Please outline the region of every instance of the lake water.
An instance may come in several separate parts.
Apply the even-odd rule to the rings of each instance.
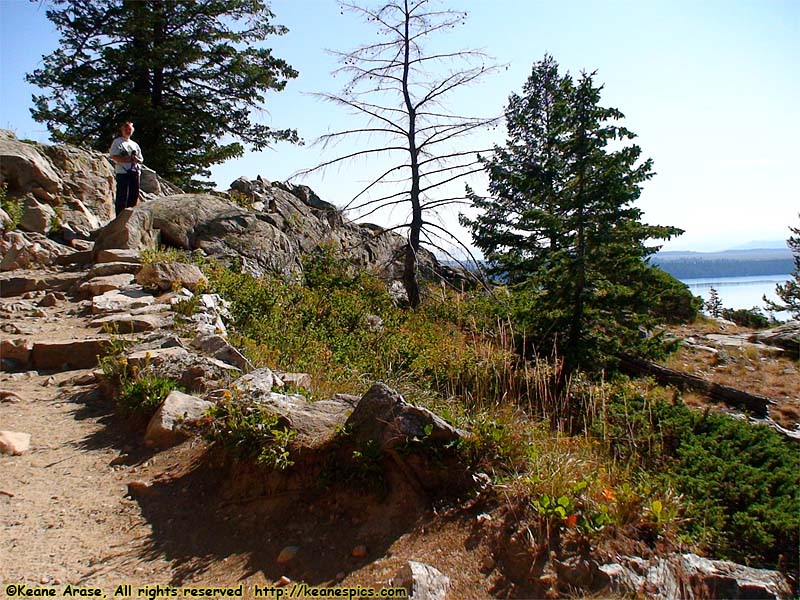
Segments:
[[[772,300],[778,301],[775,291],[776,284],[783,283],[792,278],[790,274],[781,275],[685,279],[680,280],[687,285],[692,293],[708,301],[710,288],[714,287],[717,291],[722,302],[723,307],[735,309],[748,309],[756,306],[766,313],[762,296],[766,296]],[[776,318],[780,320],[788,320],[788,313],[775,313]]]

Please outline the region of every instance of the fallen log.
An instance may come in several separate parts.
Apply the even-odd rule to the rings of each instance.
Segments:
[[[627,374],[638,376],[645,375],[652,376],[659,383],[663,385],[672,385],[682,389],[689,389],[702,393],[712,399],[749,412],[760,417],[768,417],[768,406],[776,404],[773,400],[765,396],[741,391],[731,387],[709,381],[700,377],[672,369],[641,359],[625,355],[620,358],[620,369]]]

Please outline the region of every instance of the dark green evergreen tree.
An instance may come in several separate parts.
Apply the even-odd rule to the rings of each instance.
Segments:
[[[705,304],[706,309],[710,316],[717,318],[722,317],[723,306],[717,290],[712,286],[709,290],[709,297]]]
[[[659,336],[650,335],[656,322],[652,309],[656,292],[646,259],[659,248],[647,245],[649,240],[667,238],[681,233],[680,229],[642,224],[641,210],[633,205],[639,197],[642,184],[653,176],[651,159],[642,160],[640,147],[630,143],[635,134],[618,124],[624,116],[619,110],[600,106],[601,87],[594,85],[594,73],[584,73],[576,80],[568,74],[561,76],[554,58],[547,56],[534,66],[521,95],[512,94],[506,111],[507,143],[484,162],[489,175],[489,197],[470,196],[481,214],[473,219],[462,217],[462,222],[471,229],[475,245],[483,251],[492,272],[505,278],[517,293],[517,319],[524,327],[527,341],[541,353],[555,351],[564,359],[566,377],[577,368],[595,369],[614,362],[614,357],[626,351],[643,356],[655,355],[664,348]]]
[[[33,119],[46,123],[54,141],[90,146],[107,152],[120,121],[132,120],[136,128],[135,139],[141,144],[147,165],[171,181],[187,189],[209,189],[213,184],[195,178],[210,176],[209,166],[243,154],[243,142],[259,150],[278,140],[298,141],[296,130],[277,130],[251,120],[251,113],[263,106],[266,91],[279,91],[298,73],[283,60],[273,56],[270,49],[252,46],[272,36],[286,33],[285,27],[272,24],[273,14],[262,0],[196,0],[189,2],[162,0],[52,0],[47,15],[60,32],[59,49],[43,58],[43,66],[27,76],[27,80],[48,92],[34,97]]]
[[[800,228],[789,227],[790,231],[794,234],[788,238],[787,244],[793,254],[794,265],[793,278],[789,280],[785,283],[776,285],[776,293],[783,303],[782,304],[771,301],[764,297],[764,300],[767,304],[768,309],[780,312],[789,311],[793,318],[800,320]]]

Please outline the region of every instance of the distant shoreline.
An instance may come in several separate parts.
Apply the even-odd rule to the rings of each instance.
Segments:
[[[778,277],[792,272],[794,268],[793,256],[789,248],[783,249],[757,249],[707,253],[695,252],[660,252],[653,256],[652,263],[680,280],[691,279],[724,278],[765,276]]]

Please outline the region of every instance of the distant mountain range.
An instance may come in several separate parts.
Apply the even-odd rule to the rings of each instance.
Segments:
[[[766,241],[751,241],[732,248],[730,249],[732,250],[767,249],[786,249],[787,245],[786,240],[770,240]]]
[[[679,279],[718,277],[736,277],[770,275],[779,275],[791,273],[794,267],[792,253],[783,242],[783,247],[752,248],[746,247],[719,252],[668,251],[655,254],[651,260],[667,272]]]

